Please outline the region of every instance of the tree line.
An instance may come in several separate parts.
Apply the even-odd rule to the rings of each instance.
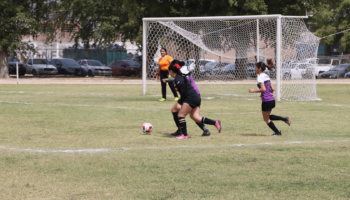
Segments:
[[[70,29],[77,28],[77,32],[72,32],[70,36],[76,47],[80,41],[87,48],[92,47],[96,48],[114,43],[120,37],[123,42],[128,40],[133,41],[142,49],[142,17],[180,17],[203,16],[226,16],[280,14],[285,15],[313,15],[306,22],[311,21],[317,36],[321,37],[350,28],[350,21],[349,16],[350,4],[349,0],[340,0],[336,1],[326,0],[220,0],[214,1],[210,0],[1,0],[0,5],[0,78],[8,78],[7,59],[8,54],[15,54],[22,51],[34,50],[33,46],[26,42],[22,42],[22,35],[30,35],[35,38],[39,34],[46,34],[48,43],[56,38],[57,30],[63,27]],[[345,33],[325,38],[322,42],[327,45],[339,43],[345,51],[350,47],[350,32]]]

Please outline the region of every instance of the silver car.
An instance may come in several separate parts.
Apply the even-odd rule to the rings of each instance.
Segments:
[[[88,76],[90,77],[97,76],[112,76],[112,72],[111,68],[104,66],[100,61],[96,60],[79,60],[78,63],[88,72]]]
[[[58,74],[58,71],[56,67],[50,64],[48,60],[39,58],[28,58],[27,60],[26,69],[26,73],[28,74],[32,74],[33,76],[40,75],[44,75],[42,74],[49,75],[54,75]]]

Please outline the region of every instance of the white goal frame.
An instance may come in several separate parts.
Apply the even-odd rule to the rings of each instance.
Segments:
[[[146,73],[147,63],[147,47],[146,49],[147,41],[147,23],[152,22],[160,21],[164,22],[171,21],[197,21],[220,20],[232,20],[255,19],[277,19],[276,48],[276,100],[279,101],[281,100],[281,70],[282,60],[281,56],[282,40],[282,31],[281,18],[308,18],[308,16],[284,16],[279,14],[277,15],[265,15],[231,16],[209,17],[185,17],[163,18],[143,18],[143,37],[142,60],[142,79],[143,95],[145,95],[147,90],[146,87],[147,71]],[[258,54],[257,57],[259,57],[259,45],[257,45],[257,50]],[[257,37],[259,34],[259,25],[257,31]]]

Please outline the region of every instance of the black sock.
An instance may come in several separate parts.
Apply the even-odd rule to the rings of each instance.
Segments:
[[[187,133],[186,120],[182,120],[184,121],[179,121],[179,126],[184,136],[187,136]]]
[[[206,124],[215,125],[216,121],[210,119],[205,117],[203,117],[201,121],[202,121],[202,123]]]
[[[179,125],[178,112],[173,112],[173,114],[172,112],[175,123],[178,128],[178,130],[179,128],[180,130]]]
[[[271,120],[269,124],[266,124],[276,133],[280,133],[278,129],[276,127],[272,121]]]
[[[270,115],[269,118],[271,120],[280,120],[285,121],[286,119],[286,118],[279,116],[274,115]]]
[[[198,126],[200,128],[204,131],[208,130],[207,129],[203,123],[196,123]]]

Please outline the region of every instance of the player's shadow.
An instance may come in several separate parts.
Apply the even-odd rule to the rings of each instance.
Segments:
[[[163,133],[162,132],[161,137],[171,138],[175,138],[175,136],[169,135],[172,133]]]
[[[267,136],[265,134],[261,134],[260,132],[260,134],[254,133],[248,133],[246,134],[241,134],[241,136]]]

